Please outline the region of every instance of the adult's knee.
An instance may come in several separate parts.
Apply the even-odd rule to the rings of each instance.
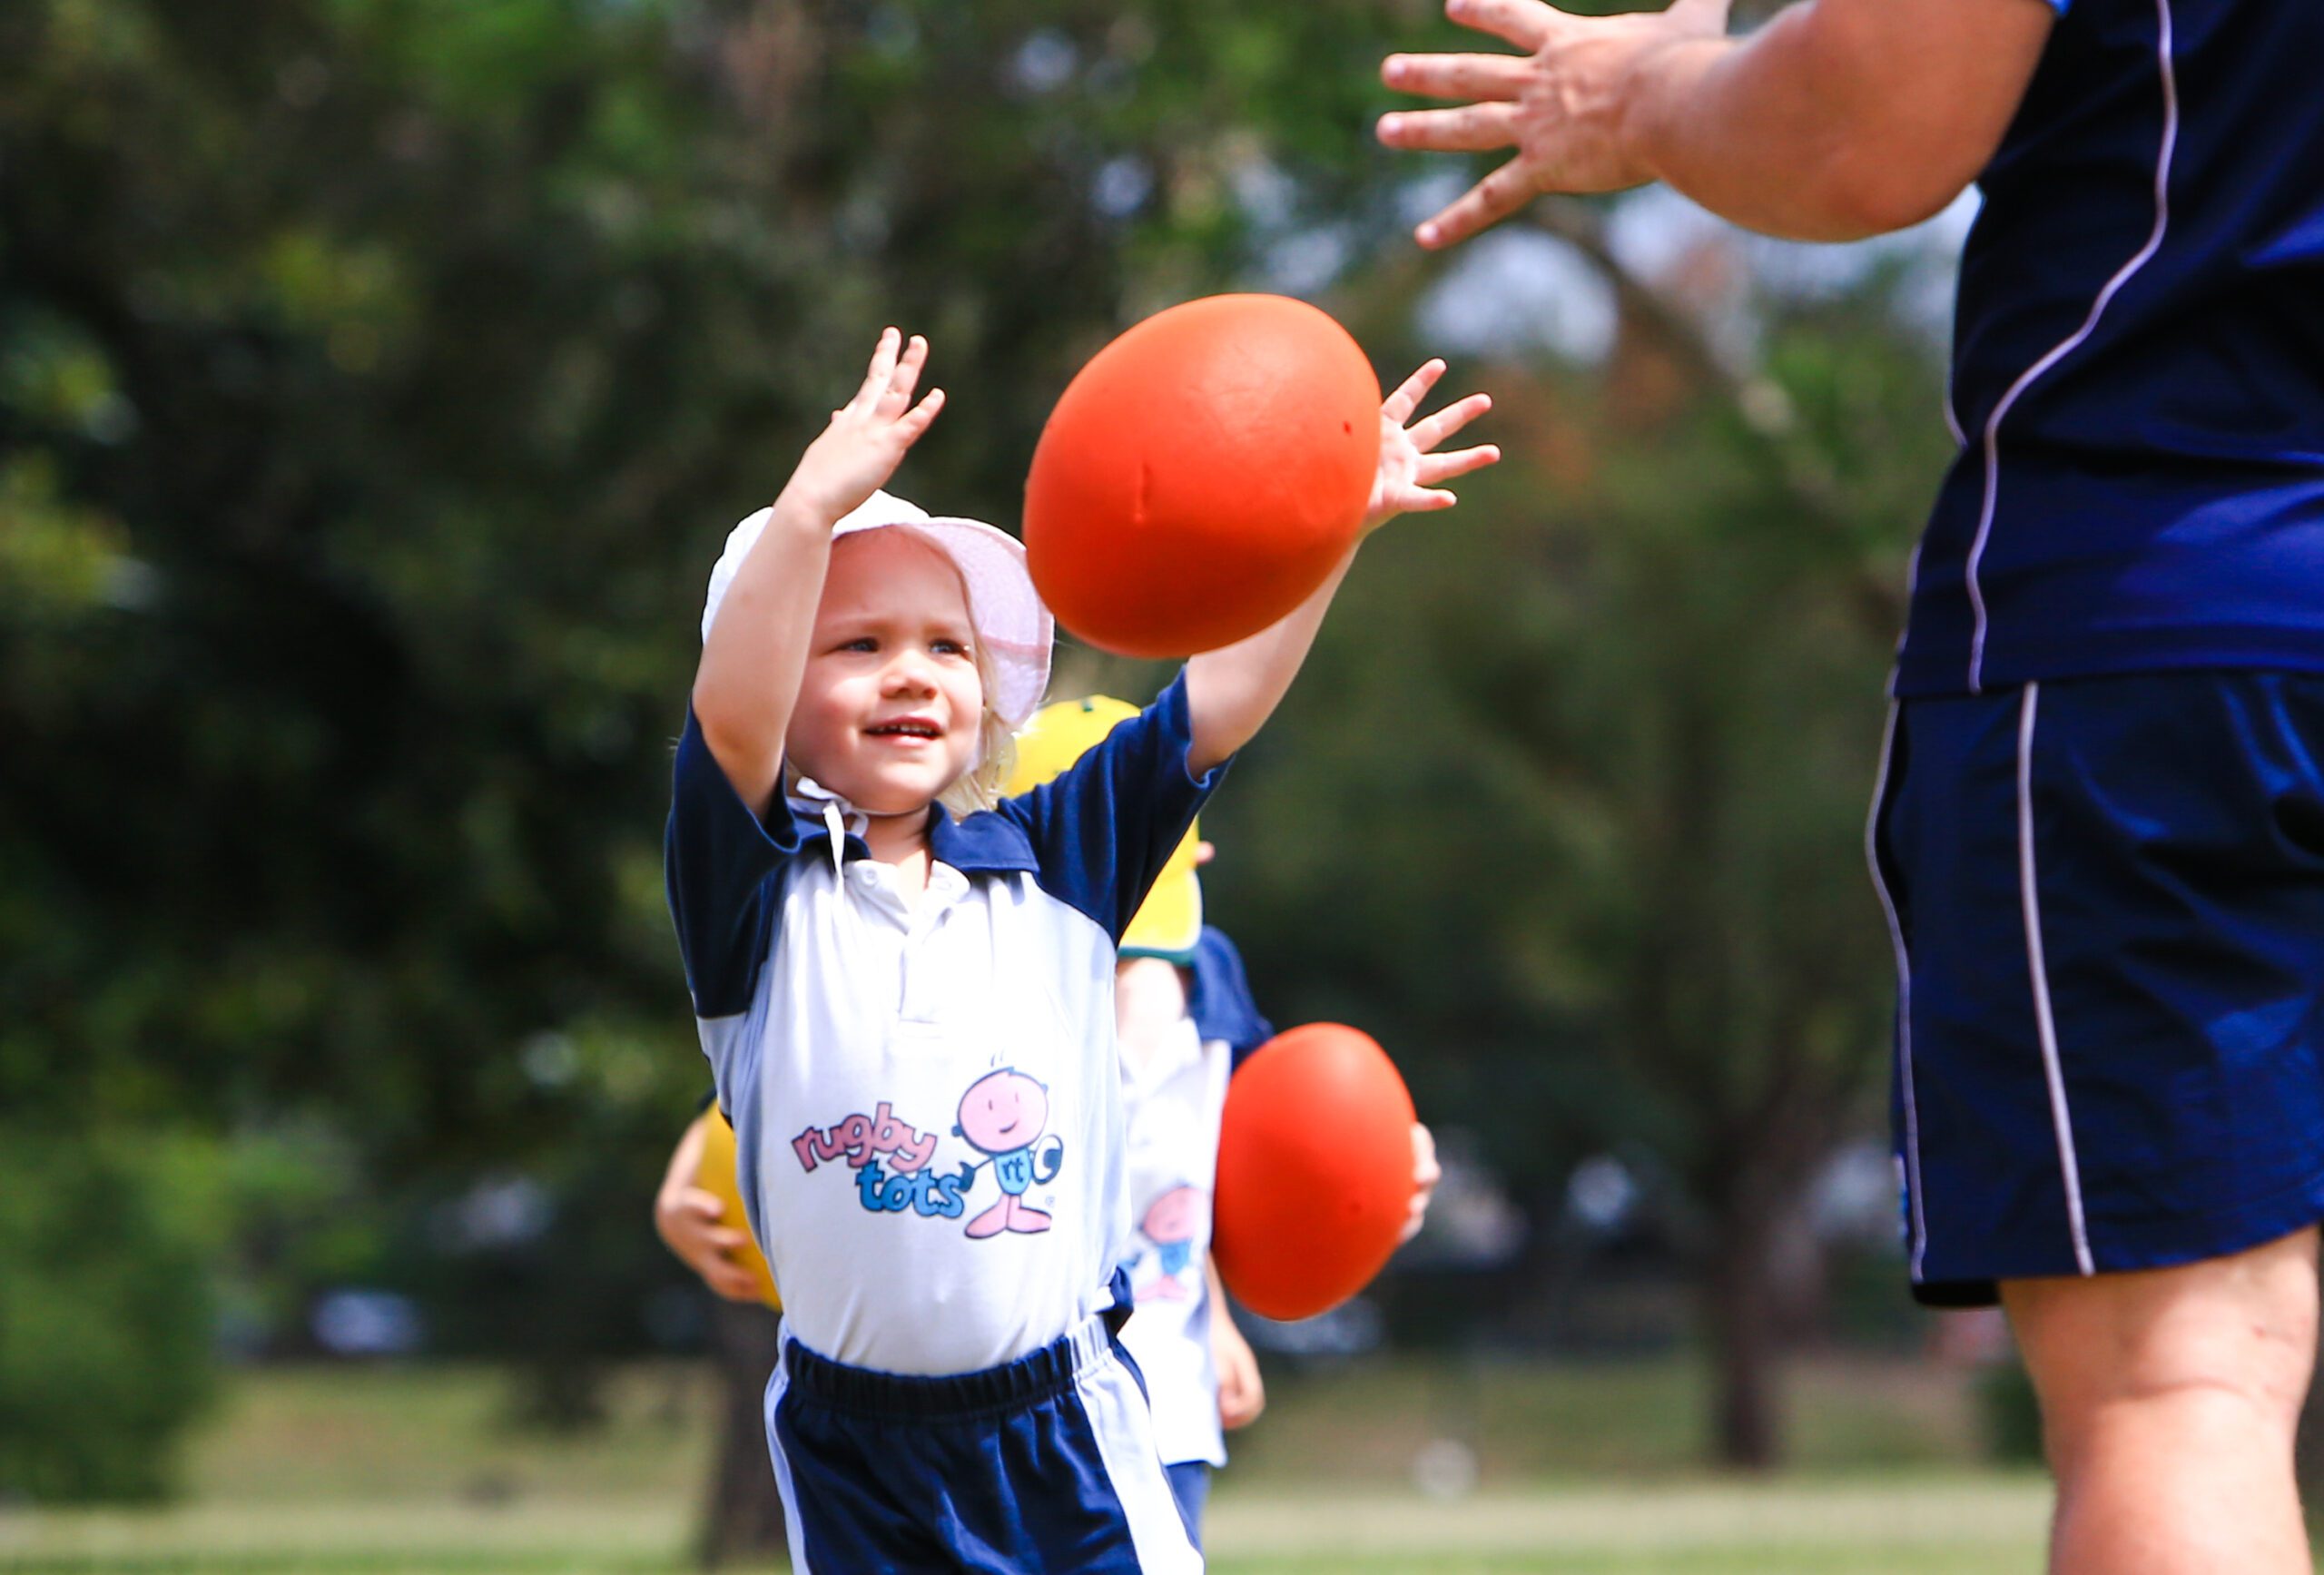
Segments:
[[[2042,1403],[2046,1442],[2053,1468],[2066,1478],[2091,1450],[2112,1436],[2160,1433],[2176,1449],[2202,1450],[2227,1441],[2262,1440],[2288,1450],[2312,1373],[2318,1325],[2316,1242],[2312,1229],[2242,1254],[2171,1269],[2074,1279],[2015,1282],[2004,1287],[2004,1302]]]

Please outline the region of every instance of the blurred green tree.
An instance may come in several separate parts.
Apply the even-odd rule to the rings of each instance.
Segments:
[[[1945,440],[1928,413],[1935,373],[1928,347],[1896,321],[1882,277],[1830,300],[1775,310],[1750,373],[1728,373],[1683,310],[1617,268],[1585,208],[1543,212],[1609,271],[1622,307],[1615,346],[1596,373],[1519,362],[1478,377],[1499,399],[1492,427],[1509,459],[1466,486],[1459,510],[1396,526],[1366,553],[1299,687],[1216,813],[1217,909],[1252,935],[1255,974],[1289,997],[1289,1019],[1355,1015],[1397,1050],[1426,1112],[1475,1126],[1550,1225],[1573,1160],[1593,1151],[1653,1155],[1673,1187],[1668,1223],[1693,1272],[1717,1380],[1712,1436],[1723,1461],[1763,1467],[1780,1458],[1778,1235],[1820,1165],[1879,1107],[1893,960],[1863,866],[1861,830],[1882,725],[1879,685],[1901,614],[1904,559]],[[1383,320],[1366,342],[1393,343],[1398,330]]]
[[[199,1154],[183,1146],[92,1145],[13,1122],[0,1127],[0,1496],[37,1501],[149,1501],[163,1497],[174,1487],[178,1445],[212,1395],[214,1382],[207,1358],[213,1304],[210,1267],[223,1227]]]
[[[532,1176],[566,1206],[494,1284],[510,1346],[536,1359],[540,1407],[586,1414],[565,1378],[619,1337],[659,1263],[645,1221],[654,1178],[703,1080],[662,906],[658,834],[704,573],[726,527],[776,488],[884,321],[928,331],[951,405],[899,482],[941,507],[1008,521],[1042,415],[1085,356],[1146,310],[1229,285],[1323,290],[1392,371],[1418,359],[1410,309],[1438,267],[1403,240],[1407,164],[1364,136],[1379,54],[1444,26],[1414,0],[1338,0],[1291,8],[1157,0],[262,0],[222,9],[137,0],[25,0],[0,11],[0,1107],[63,1130],[325,1134],[375,1199],[437,1198],[487,1176]],[[1644,1141],[1685,1174],[1705,1282],[1748,1397],[1763,1232],[1876,1068],[1884,941],[1852,859],[1886,631],[1866,610],[1921,506],[1931,373],[1872,307],[1832,306],[1784,325],[1765,371],[1797,415],[1779,440],[1742,417],[1735,389],[1637,296],[1608,370],[1463,369],[1500,395],[1511,461],[1450,518],[1408,524],[1368,556],[1310,675],[1222,803],[1221,903],[1283,1013],[1364,1020],[1401,1048],[1429,1111],[1470,1125],[1542,1197],[1586,1143]],[[1772,1433],[1736,1399],[1730,1452]],[[588,1224],[629,1180],[634,1216]],[[379,1252],[346,1245],[320,1258],[349,1273]]]

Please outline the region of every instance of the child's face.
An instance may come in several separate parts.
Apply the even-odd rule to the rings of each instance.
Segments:
[[[958,570],[942,550],[903,529],[884,528],[845,536],[835,541],[785,747],[799,770],[870,814],[898,815],[922,810],[970,769],[980,736],[983,699],[966,590]]]

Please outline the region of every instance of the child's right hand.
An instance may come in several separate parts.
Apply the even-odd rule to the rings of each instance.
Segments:
[[[883,330],[862,384],[849,403],[834,412],[829,426],[809,447],[783,490],[783,497],[807,508],[825,523],[834,523],[869,499],[892,476],[905,454],[933,421],[944,404],[944,391],[936,389],[914,404],[911,399],[929,351],[927,341],[918,334],[904,341],[896,328]]]
[[[728,1255],[750,1243],[746,1233],[722,1225],[724,1206],[720,1199],[705,1190],[687,1185],[665,1186],[656,1196],[655,1211],[655,1229],[670,1250],[720,1296],[740,1303],[758,1300],[757,1286],[751,1273]]]

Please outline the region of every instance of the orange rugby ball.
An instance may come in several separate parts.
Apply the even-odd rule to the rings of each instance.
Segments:
[[[1375,1276],[1397,1246],[1413,1195],[1414,1106],[1391,1059],[1371,1037],[1346,1026],[1319,1022],[1288,1030],[1258,1049],[1232,1078],[1223,1115],[1214,1196],[1213,1252],[1224,1283],[1239,1301],[1267,1318],[1292,1319],[1315,1315],[1352,1297]]]
[[[1023,536],[1032,578],[1059,623],[1093,645],[1134,657],[1177,657],[1216,648],[1258,632],[1289,613],[1321,584],[1356,536],[1378,464],[1380,387],[1369,360],[1344,328],[1318,308],[1283,296],[1240,294],[1204,298],[1167,310],[1133,327],[1101,350],[1068,386],[1040,435],[1028,479]]]

